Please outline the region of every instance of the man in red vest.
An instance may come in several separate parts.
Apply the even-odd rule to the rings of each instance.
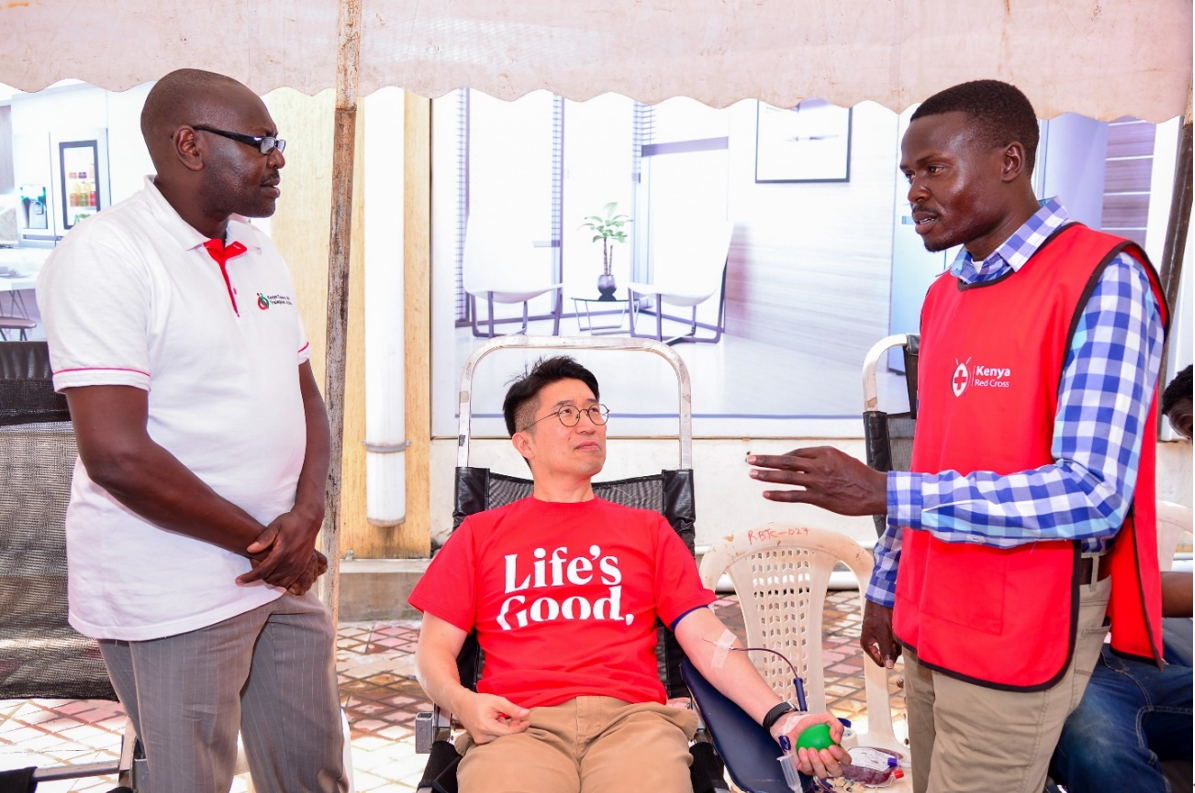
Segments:
[[[957,85],[930,98],[915,112],[902,143],[901,163],[916,231],[931,252],[963,245],[952,266],[930,288],[922,309],[918,420],[910,472],[881,473],[832,448],[799,449],[782,456],[749,456],[752,478],[800,488],[763,493],[770,500],[810,503],[846,515],[887,514],[888,528],[877,546],[861,641],[873,661],[890,667],[903,648],[915,791],[919,792],[1042,791],[1052,750],[1067,715],[1078,703],[1107,633],[1105,616],[1110,617],[1114,651],[1160,660],[1160,590],[1156,548],[1153,435],[1156,424],[1156,386],[1168,314],[1157,277],[1138,245],[1076,225],[1056,198],[1039,203],[1030,182],[1038,138],[1037,118],[1027,98],[1012,85],[987,80]]]

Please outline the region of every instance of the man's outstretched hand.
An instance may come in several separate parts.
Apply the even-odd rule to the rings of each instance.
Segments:
[[[887,513],[887,475],[832,447],[815,447],[794,450],[784,455],[748,455],[747,462],[755,467],[750,472],[750,476],[759,481],[796,487],[800,489],[769,490],[762,493],[765,498],[775,501],[811,504],[842,515],[874,515]]]

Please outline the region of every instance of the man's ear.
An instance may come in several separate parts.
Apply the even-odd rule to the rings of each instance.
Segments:
[[[1005,182],[1013,182],[1025,172],[1026,164],[1024,147],[1020,142],[1014,141],[1004,148],[1002,155],[1002,168],[1001,179]]]
[[[192,128],[184,126],[179,128],[173,135],[172,140],[175,155],[184,168],[193,171],[202,170],[204,153]]]
[[[531,445],[530,440],[527,436],[527,430],[517,432],[511,437],[512,444],[518,453],[525,459],[529,461],[533,458],[534,454]]]

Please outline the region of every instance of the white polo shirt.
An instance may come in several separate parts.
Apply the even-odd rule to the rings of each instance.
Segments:
[[[56,390],[93,385],[127,385],[148,391],[148,434],[219,494],[266,524],[293,506],[306,445],[305,421],[297,371],[310,355],[286,265],[267,237],[246,223],[229,222],[226,243],[241,242],[248,250],[226,262],[227,278],[204,246],[208,240],[178,215],[147,177],[144,190],[76,226],[47,260],[37,284],[37,301],[45,322]],[[83,634],[97,638],[144,640],[187,632],[240,614],[278,598],[283,590],[260,583],[240,587],[234,579],[252,568],[248,559],[210,544],[155,526],[132,513],[94,483],[77,460],[66,522],[71,624]]]

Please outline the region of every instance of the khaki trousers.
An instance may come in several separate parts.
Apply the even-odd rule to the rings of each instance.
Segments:
[[[1106,637],[1105,615],[1111,587],[1110,578],[1092,585],[1081,585],[1076,646],[1069,669],[1055,686],[1039,692],[1001,691],[964,682],[923,666],[913,652],[905,651],[905,684],[915,793],[1041,793],[1045,783],[1049,762],[1067,716],[1077,707]],[[1033,647],[1008,648],[1011,653],[1032,653]]]
[[[484,745],[474,745],[466,734],[456,745],[464,756],[458,769],[459,793],[621,793],[638,790],[654,793],[691,793],[688,744],[697,729],[697,715],[692,711],[654,703],[631,704],[610,697],[584,696],[556,706],[531,708],[529,729],[523,733],[501,737]]]

